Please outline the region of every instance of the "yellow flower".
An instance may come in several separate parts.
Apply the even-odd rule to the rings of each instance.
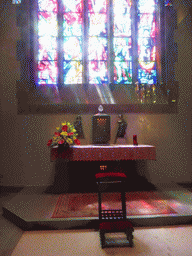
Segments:
[[[65,122],[61,124],[63,125],[62,126],[66,125],[66,122]]]
[[[56,130],[60,130],[60,127],[56,127]]]
[[[68,138],[67,137],[66,141],[69,145],[73,144],[73,143],[72,139]]]
[[[62,137],[63,136],[67,136],[69,134],[66,132],[61,132]]]
[[[57,137],[53,137],[53,141],[56,142],[57,142],[62,138],[59,136]]]
[[[76,130],[77,129],[72,129],[72,133],[73,131],[75,134]]]

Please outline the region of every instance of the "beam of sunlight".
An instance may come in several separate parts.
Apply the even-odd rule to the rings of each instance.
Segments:
[[[96,89],[98,93],[102,104],[115,104],[115,102],[110,90],[108,85],[100,87],[99,85],[95,85]]]

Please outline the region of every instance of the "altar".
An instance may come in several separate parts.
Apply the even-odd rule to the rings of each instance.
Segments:
[[[149,160],[156,160],[156,150],[155,146],[149,145],[120,145],[116,144],[110,145],[92,145],[73,145],[61,152],[59,151],[58,147],[51,148],[51,153],[50,160],[55,163],[55,181],[54,185],[55,189],[61,193],[64,192],[96,192],[97,188],[95,182],[95,174],[99,171],[102,165],[103,171],[118,171],[128,173],[129,179],[129,187],[133,184],[142,182],[144,184],[142,177],[139,177],[136,171],[136,162],[140,160],[142,161]]]
[[[74,145],[60,153],[59,154],[58,147],[56,147],[51,149],[51,161],[54,161],[58,159],[67,159],[71,161],[103,161],[126,160],[156,160],[156,149],[154,146],[148,145],[136,145],[138,146],[130,145],[119,145],[113,144],[115,145]]]

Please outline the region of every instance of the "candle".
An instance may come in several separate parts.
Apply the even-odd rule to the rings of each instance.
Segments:
[[[133,135],[133,145],[138,145],[137,139],[137,135]]]

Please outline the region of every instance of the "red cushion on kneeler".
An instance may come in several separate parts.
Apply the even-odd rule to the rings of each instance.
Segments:
[[[109,177],[118,178],[127,178],[127,177],[124,173],[120,173],[111,172],[107,173],[98,173],[95,175],[96,179],[101,178],[111,178]]]
[[[109,222],[103,222],[99,224],[99,229],[110,231],[119,231],[124,230],[128,228],[133,229],[133,228],[132,224],[128,221],[113,221]]]

